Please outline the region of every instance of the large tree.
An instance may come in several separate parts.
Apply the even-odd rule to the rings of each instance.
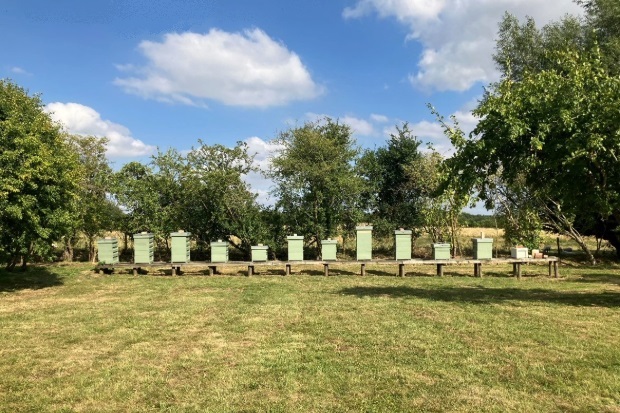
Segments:
[[[58,240],[70,230],[79,194],[79,184],[82,172],[76,156],[68,142],[67,137],[45,112],[40,97],[28,95],[27,91],[10,81],[0,80],[0,258],[10,269],[21,263],[23,269],[33,254],[44,254],[50,252],[52,242]]]
[[[349,127],[331,119],[327,118],[320,121],[307,123],[300,127],[295,127],[281,133],[275,141],[282,149],[273,157],[270,176],[275,182],[274,194],[277,200],[276,207],[283,215],[283,223],[291,232],[302,234],[320,249],[322,239],[337,235],[356,215],[352,211],[358,207],[359,195],[361,191],[361,181],[354,169],[354,164],[359,152],[356,146]]]
[[[72,230],[65,238],[65,249],[64,258],[69,261],[73,261],[73,248],[82,235],[86,238],[89,261],[93,261],[95,257],[95,238],[107,230],[112,230],[121,214],[118,208],[109,196],[111,190],[113,173],[105,154],[107,139],[90,136],[69,135],[69,141],[73,151],[77,154],[83,173],[79,182],[79,200],[75,216],[72,222]]]
[[[379,224],[377,230],[386,235],[394,229],[399,227],[414,228],[420,225],[418,206],[421,195],[421,189],[415,185],[411,185],[411,178],[407,171],[408,167],[423,159],[419,147],[421,143],[410,130],[406,122],[400,127],[396,125],[396,133],[391,135],[385,147],[365,151],[359,162],[359,170],[365,181],[365,188],[363,196],[366,201],[372,221]]]
[[[521,185],[536,202],[546,225],[575,239],[593,261],[595,261],[576,225],[577,217],[594,217],[620,216],[620,119],[617,115],[617,109],[620,105],[620,78],[607,72],[598,52],[565,51],[556,53],[558,67],[534,72],[526,71],[518,82],[507,77],[492,87],[474,113],[480,120],[470,140],[461,143],[456,156],[450,161],[462,182],[475,183],[482,198],[492,202],[497,178],[507,185]]]

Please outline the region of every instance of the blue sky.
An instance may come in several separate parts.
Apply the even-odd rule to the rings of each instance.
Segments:
[[[521,18],[529,14],[540,24],[581,11],[571,0],[336,0],[259,1],[253,0],[90,0],[3,0],[0,4],[0,33],[4,40],[0,48],[0,78],[9,78],[34,93],[39,93],[52,115],[72,133],[104,135],[111,139],[107,154],[117,168],[130,160],[146,160],[157,148],[187,150],[199,141],[229,145],[245,140],[257,155],[257,164],[265,168],[275,147],[268,142],[290,126],[326,115],[351,125],[360,147],[382,146],[395,125],[406,121],[422,141],[433,143],[443,154],[450,154],[450,147],[425,105],[430,102],[445,116],[455,114],[467,131],[476,124],[469,112],[487,84],[498,77],[491,59],[498,22],[506,10]],[[255,174],[247,179],[265,202],[270,184]]]

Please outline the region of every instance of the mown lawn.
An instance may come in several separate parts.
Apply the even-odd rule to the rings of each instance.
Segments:
[[[358,267],[331,277],[296,274],[288,277],[273,275],[167,276],[95,275],[87,265],[34,267],[25,274],[0,272],[0,411],[7,412],[227,411],[474,411],[577,411],[620,412],[620,266],[611,264],[599,267],[563,266],[560,280],[546,277],[546,267],[526,268],[521,282],[509,277],[511,267],[492,267],[482,279],[470,277],[471,268],[448,268],[443,278],[420,275],[402,278],[385,276],[383,266],[365,277],[351,275]]]

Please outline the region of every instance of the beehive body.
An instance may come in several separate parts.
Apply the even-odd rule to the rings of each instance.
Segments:
[[[171,236],[171,263],[186,263],[190,262],[190,233],[178,231],[170,234]]]
[[[118,240],[110,238],[100,239],[97,241],[98,251],[98,259],[99,263],[106,264],[114,264],[119,263]]]
[[[473,259],[492,259],[492,249],[493,239],[489,238],[472,238],[473,250]]]
[[[263,262],[267,261],[267,254],[268,246],[260,245],[256,246],[251,246],[251,251],[252,261],[255,262]]]
[[[449,259],[451,258],[450,251],[450,244],[448,243],[434,243],[436,244],[432,244],[432,249],[433,253],[432,258],[435,260],[440,260]]]
[[[412,230],[395,230],[395,260],[410,260],[412,257],[411,251],[412,243]]]
[[[210,247],[211,245],[211,262],[228,262],[229,258],[228,242],[220,241],[219,240],[216,242],[211,242]]]
[[[288,245],[288,261],[303,261],[303,236],[292,235],[287,237]]]
[[[142,233],[138,234],[134,234],[134,263],[147,264],[153,263],[154,259],[154,237],[152,233]]]
[[[333,261],[337,260],[337,241],[329,239],[327,240],[321,240],[321,250],[322,260],[327,261]]]
[[[357,226],[356,229],[356,245],[357,249],[356,254],[357,256],[357,260],[372,260],[372,226]]]

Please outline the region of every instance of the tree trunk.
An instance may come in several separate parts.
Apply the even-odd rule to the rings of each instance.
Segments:
[[[67,237],[65,243],[65,245],[63,253],[63,261],[72,262],[74,257],[74,251],[72,243],[72,237]]]
[[[89,262],[94,263],[92,264],[96,263],[96,255],[94,237],[89,236],[88,239],[88,256]]]

